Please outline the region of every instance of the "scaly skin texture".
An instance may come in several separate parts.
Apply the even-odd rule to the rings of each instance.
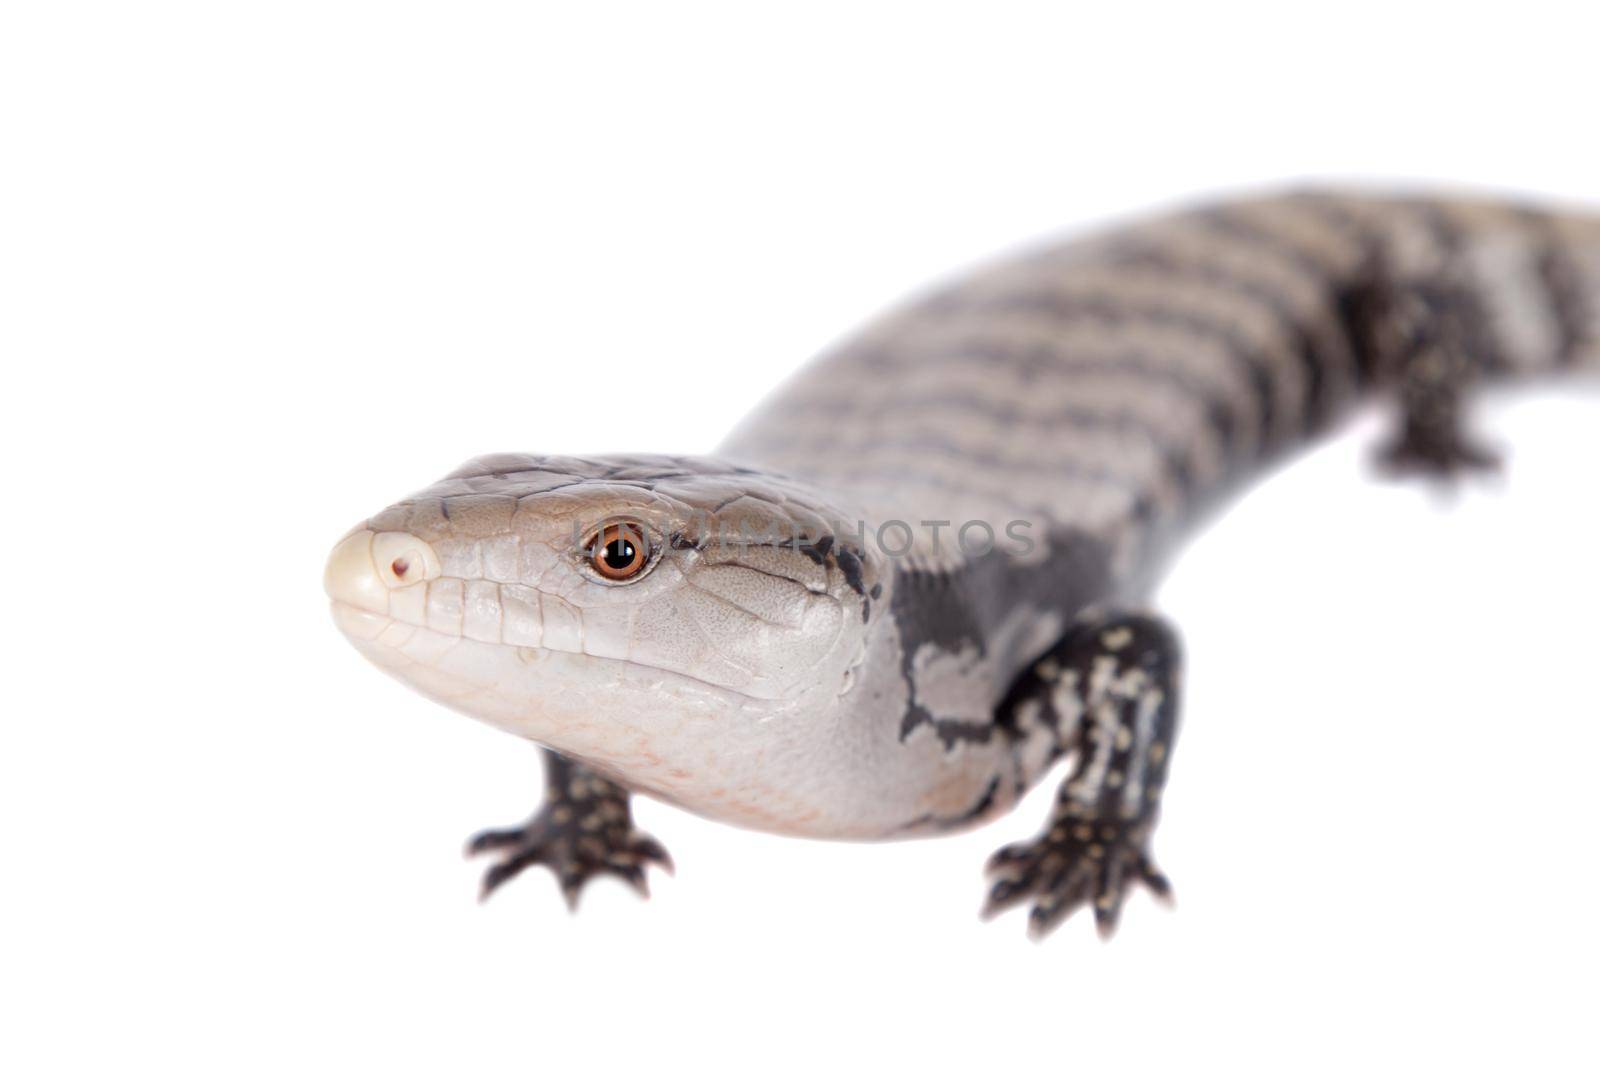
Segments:
[[[1137,612],[1186,530],[1251,479],[1377,392],[1399,399],[1400,429],[1384,457],[1392,466],[1442,475],[1494,462],[1462,433],[1462,403],[1476,381],[1574,370],[1600,363],[1600,222],[1499,203],[1305,194],[1240,201],[1159,218],[1003,262],[912,303],[815,362],[745,420],[715,456],[485,456],[359,526],[336,549],[326,577],[339,626],[372,661],[440,702],[536,741],[592,774],[551,777],[643,791],[732,823],[789,834],[865,839],[949,831],[1005,811],[1063,755],[1074,765],[1044,836],[998,857],[994,907],[1032,898],[1038,933],[1088,902],[1108,930],[1132,882],[1165,888],[1147,849],[1176,729],[1179,652],[1169,627]],[[561,794],[513,840],[528,864],[552,857],[568,890],[582,883],[558,865],[584,843],[584,873],[641,871],[630,821],[582,838],[554,834],[552,810],[578,810],[584,800]],[[624,582],[598,573],[591,545],[621,517],[644,532],[649,563]]]

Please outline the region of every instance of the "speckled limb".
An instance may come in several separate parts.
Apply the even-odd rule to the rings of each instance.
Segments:
[[[1129,887],[1140,881],[1161,897],[1169,896],[1171,886],[1150,859],[1149,840],[1156,819],[1174,742],[1179,704],[1180,649],[1175,633],[1162,621],[1140,613],[1119,612],[1086,616],[1030,668],[1007,697],[1014,706],[1001,711],[1016,722],[1036,721],[1056,730],[1060,751],[1073,753],[1074,768],[1059,790],[1047,830],[1033,841],[1000,849],[989,863],[995,876],[985,909],[987,915],[1031,899],[1030,934],[1044,937],[1084,903],[1091,903],[1102,937],[1112,934]]]
[[[1493,470],[1501,464],[1496,451],[1470,438],[1466,408],[1473,389],[1493,370],[1493,356],[1482,345],[1486,329],[1469,289],[1458,285],[1444,284],[1401,289],[1390,293],[1387,343],[1394,346],[1394,372],[1400,415],[1394,436],[1380,450],[1379,461],[1387,472],[1449,478],[1471,470]]]
[[[620,878],[648,897],[645,865],[652,862],[672,871],[670,856],[657,841],[633,827],[629,792],[583,764],[544,749],[545,803],[522,827],[484,831],[469,841],[468,854],[499,853],[503,856],[484,873],[481,895],[484,899],[532,864],[549,867],[555,874],[569,908],[575,908],[583,886],[594,876],[607,873]]]

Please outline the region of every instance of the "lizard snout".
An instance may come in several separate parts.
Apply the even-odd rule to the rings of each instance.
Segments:
[[[391,591],[406,588],[439,576],[440,568],[437,556],[429,544],[414,536],[399,532],[375,533],[369,530],[357,530],[341,540],[331,552],[324,573],[324,589],[332,600],[364,611],[382,615],[389,612]]]

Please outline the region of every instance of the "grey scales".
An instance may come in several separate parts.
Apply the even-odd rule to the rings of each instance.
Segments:
[[[880,839],[957,831],[1003,813],[1062,761],[1069,765],[1041,835],[994,855],[988,909],[1031,904],[1030,930],[1040,936],[1082,908],[1109,934],[1132,886],[1169,891],[1150,847],[1178,727],[1183,655],[1172,627],[1147,609],[1152,590],[1188,532],[1258,475],[1377,395],[1399,410],[1386,466],[1446,478],[1497,462],[1465,429],[1463,407],[1479,382],[1600,369],[1600,218],[1499,201],[1303,191],[1225,202],[1142,221],[1003,261],[911,302],[810,364],[746,418],[713,456],[501,454],[482,457],[353,528],[333,549],[324,577],[338,627],[370,661],[438,702],[539,743],[546,755],[546,803],[526,825],[479,834],[470,849],[492,855],[485,893],[534,864],[551,868],[570,903],[590,878],[609,873],[644,889],[647,865],[669,863],[665,848],[633,826],[629,796],[638,791],[742,827],[825,838]]]

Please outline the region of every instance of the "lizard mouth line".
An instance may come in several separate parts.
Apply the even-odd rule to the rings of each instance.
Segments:
[[[432,666],[449,650],[462,643],[486,649],[502,649],[517,656],[524,665],[533,666],[548,658],[620,664],[647,677],[687,684],[709,695],[730,696],[747,701],[762,701],[766,699],[734,688],[715,684],[682,672],[615,656],[489,641],[445,632],[397,619],[333,598],[329,605],[337,628],[358,648],[382,649],[417,663]],[[408,649],[420,637],[433,647]]]

